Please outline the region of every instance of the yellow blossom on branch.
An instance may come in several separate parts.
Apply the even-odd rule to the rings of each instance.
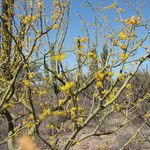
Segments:
[[[120,54],[120,58],[123,62],[124,61],[128,58],[128,54],[122,53]]]
[[[52,29],[58,29],[60,27],[59,24],[54,24],[52,27]]]
[[[8,109],[9,106],[6,102],[3,106],[4,109]]]
[[[117,12],[121,13],[125,12],[125,10],[121,8],[119,8],[118,7]]]
[[[96,81],[96,85],[98,88],[102,88],[103,86],[102,82],[98,81],[97,83]]]
[[[23,82],[24,86],[29,87],[33,86],[32,85],[32,82],[28,80],[23,80]]]
[[[83,123],[83,117],[79,117],[77,121],[78,126],[81,126]]]
[[[124,40],[128,40],[129,39],[127,35],[124,31],[122,31],[119,33],[119,37]]]
[[[141,21],[141,17],[137,16],[132,16],[132,17],[124,21],[127,25],[128,24],[135,26],[138,26],[139,25]]]
[[[75,85],[75,83],[73,82],[67,82],[65,85],[61,86],[60,87],[61,90],[65,92],[67,92],[71,90],[71,87],[72,89]]]
[[[85,36],[85,37],[80,38],[80,42],[82,43],[83,42],[87,42],[88,41],[88,37]]]
[[[39,8],[43,7],[43,4],[41,0],[38,0],[37,7],[38,5],[38,9]]]
[[[60,3],[61,7],[65,7],[69,5],[66,3],[61,3],[61,5]]]
[[[130,90],[132,89],[132,85],[128,83],[126,86],[127,89]]]
[[[87,56],[88,58],[92,58],[96,59],[97,57],[95,53],[93,52],[88,52]]]
[[[55,55],[51,58],[54,60],[58,61],[59,62],[63,60],[65,57],[66,59],[66,54],[64,53],[59,53]]]
[[[61,100],[59,100],[59,106],[62,106],[64,104],[65,100],[63,99]]]
[[[95,79],[98,80],[102,80],[104,76],[104,75],[105,74],[100,71],[99,71],[95,73]]]
[[[108,90],[103,90],[102,92],[102,96],[103,95],[107,94]]]
[[[110,77],[114,75],[114,72],[113,71],[108,71],[107,73],[109,77],[110,75]]]
[[[27,74],[29,79],[34,77],[35,75],[35,73],[34,72],[30,72],[28,73]]]
[[[55,125],[49,124],[45,126],[47,127],[46,128],[52,129],[56,128],[53,126]]]
[[[53,4],[55,7],[60,6],[60,4],[59,0],[54,0]]]
[[[125,50],[127,49],[127,45],[122,43],[118,46],[122,49]]]
[[[98,93],[94,92],[93,95],[93,97],[98,97]]]
[[[104,10],[107,10],[112,9],[117,7],[119,5],[117,3],[113,3],[109,5],[104,8]]]
[[[41,91],[40,90],[39,95],[41,95],[41,96],[46,94],[49,93],[45,90]]]
[[[118,79],[121,80],[125,79],[124,78],[124,75],[121,73],[118,74]]]

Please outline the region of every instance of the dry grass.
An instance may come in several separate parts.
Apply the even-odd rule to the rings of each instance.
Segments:
[[[17,140],[17,144],[18,146],[17,145],[18,149],[16,150],[40,150],[36,145],[34,141],[27,135],[25,135],[23,136],[18,138]]]

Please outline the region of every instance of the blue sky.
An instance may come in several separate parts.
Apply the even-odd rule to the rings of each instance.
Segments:
[[[93,14],[89,8],[85,7],[81,7],[80,5],[84,3],[87,0],[72,0],[71,11],[70,10],[71,16],[71,22],[69,26],[68,32],[66,40],[67,47],[74,44],[74,38],[80,36],[82,36],[81,37],[85,35],[83,32],[81,32],[82,25],[77,14],[80,14],[86,18],[87,22],[90,23],[94,21],[93,16]],[[143,18],[144,19],[150,19],[150,12],[149,14],[150,8],[150,0],[138,0],[140,1],[134,0],[129,0],[134,7],[137,7],[139,3],[137,2],[144,2],[146,5],[140,9],[141,14],[142,12]],[[137,14],[131,9],[123,2],[125,0],[120,0],[119,3],[119,8],[123,8],[125,11],[126,12],[122,14],[122,18],[125,19],[126,19]],[[107,14],[109,17],[110,23],[112,27],[116,30],[118,30],[118,27],[121,27],[114,20],[116,13],[113,11],[108,9]],[[104,6],[107,6],[117,1],[111,0],[103,0],[104,2]],[[145,34],[146,32],[143,30],[142,32],[139,28],[139,34],[140,34],[139,38],[142,38]],[[99,0],[89,0],[92,1],[92,5],[98,6],[96,5],[101,1]],[[143,49],[139,49],[137,53],[138,56],[143,55]],[[71,59],[69,59],[72,66],[74,65],[73,60],[74,60],[72,56]],[[93,37],[92,31],[90,31],[91,37],[90,37],[92,41],[92,35]],[[145,45],[150,45],[150,43],[149,42],[145,42]],[[100,46],[98,51],[101,50],[101,46]],[[101,41],[97,41],[100,43],[101,43]]]

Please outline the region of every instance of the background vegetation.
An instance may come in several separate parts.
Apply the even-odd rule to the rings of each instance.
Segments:
[[[109,4],[105,1],[101,1],[83,0],[80,9],[87,9],[89,14],[84,15],[77,14],[79,20],[82,27],[81,34],[77,37],[73,37],[71,32],[80,31],[77,24],[73,31],[69,28],[74,17],[71,14],[75,7],[74,1],[66,0],[54,0],[49,2],[42,0],[1,0],[0,33],[0,38],[1,42],[0,49],[0,139],[0,149],[5,150],[23,150],[48,149],[53,150],[86,149],[128,149],[150,149],[149,129],[150,125],[149,123],[150,81],[149,65],[147,65],[150,57],[149,36],[149,20],[142,13],[142,9],[150,2],[124,0],[115,2],[111,0]],[[93,139],[97,140],[99,139],[98,143],[94,143]],[[88,21],[91,14],[92,20]],[[87,146],[92,140],[91,146]],[[83,144],[87,140],[86,147]]]

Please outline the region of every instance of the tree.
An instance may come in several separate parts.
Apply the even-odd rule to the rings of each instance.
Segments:
[[[67,33],[70,22],[70,18],[71,0],[55,0],[51,3],[40,0],[19,1],[7,0],[2,0],[1,3],[2,10],[0,18],[1,20],[1,28],[0,33],[2,37],[0,51],[2,54],[0,57],[0,66],[1,70],[0,77],[0,114],[5,117],[8,125],[8,134],[0,144],[7,142],[9,150],[16,149],[15,137],[25,133],[29,135],[34,139],[39,141],[43,147],[44,144],[47,149],[58,149],[67,150],[84,140],[92,136],[100,136],[115,133],[121,128],[129,124],[134,118],[132,108],[137,110],[140,103],[150,97],[148,92],[136,100],[132,101],[133,91],[133,87],[130,82],[143,63],[145,63],[150,57],[150,53],[144,45],[149,37],[149,32],[148,25],[139,13],[135,8],[136,16],[125,18],[121,15],[124,11],[120,6],[119,2],[111,4],[105,7],[105,3],[92,3],[92,1],[88,0],[81,7],[88,9],[93,15],[94,21],[90,24],[80,15],[78,15],[83,26],[83,30],[84,36],[80,36],[75,39],[75,46],[71,50],[64,49],[66,41]],[[107,131],[101,132],[101,125],[105,125],[105,120],[116,113],[121,113],[125,121],[115,129],[111,128]],[[144,112],[145,116],[141,125],[133,136],[118,149],[124,149],[136,136],[149,120],[149,112]],[[107,20],[106,11],[114,11],[117,15],[117,32]],[[95,120],[93,131],[84,135],[83,137],[78,136],[83,129],[88,127],[93,120]],[[136,52],[141,48],[144,52],[143,56],[139,56]],[[73,68],[69,68],[70,61],[75,58],[77,59],[73,63]],[[144,30],[145,34],[141,36],[136,33],[137,29],[140,33]],[[131,4],[126,1],[128,5],[127,9],[134,8]],[[48,4],[52,4],[51,11]],[[124,97],[128,100],[126,104],[124,100]],[[129,114],[129,109],[132,112]]]

